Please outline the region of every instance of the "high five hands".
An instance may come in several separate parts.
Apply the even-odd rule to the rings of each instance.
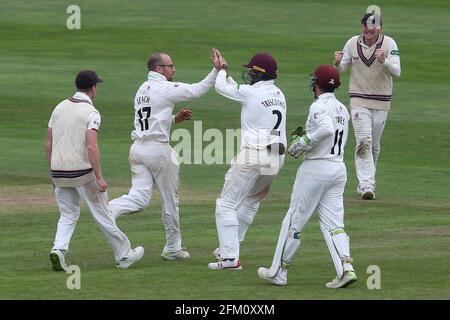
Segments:
[[[214,66],[217,70],[219,70],[225,65],[227,65],[227,63],[225,59],[221,55],[219,50],[215,48],[212,48],[211,50],[211,54],[210,58]]]

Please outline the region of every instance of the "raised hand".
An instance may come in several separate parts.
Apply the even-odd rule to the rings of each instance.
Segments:
[[[343,56],[343,51],[335,51],[334,54],[334,63],[336,66],[340,64],[342,60]]]
[[[214,67],[217,69],[220,69],[220,60],[219,58],[220,54],[219,54],[217,49],[216,48],[212,48],[211,50],[211,54],[210,58]]]

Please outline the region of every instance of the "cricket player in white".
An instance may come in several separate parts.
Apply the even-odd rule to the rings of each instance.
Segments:
[[[130,150],[129,161],[132,173],[132,186],[129,193],[111,201],[110,206],[115,218],[123,214],[141,211],[147,207],[150,201],[153,185],[160,191],[162,205],[162,218],[166,233],[166,243],[161,256],[164,260],[181,260],[190,258],[190,254],[182,248],[182,242],[179,219],[179,196],[178,192],[180,167],[174,151],[169,144],[171,125],[191,118],[192,113],[188,110],[183,110],[172,116],[175,103],[189,101],[202,96],[213,86],[218,72],[215,68],[200,82],[191,84],[172,82],[174,74],[176,70],[169,55],[162,53],[153,53],[148,60],[148,80],[141,85],[136,94],[134,102],[135,116],[134,127],[131,136],[133,143]]]
[[[336,288],[345,287],[357,280],[350,258],[349,239],[344,229],[344,220],[343,195],[347,177],[346,172],[346,167],[343,161],[344,149],[347,140],[349,115],[344,105],[336,99],[333,92],[340,85],[339,74],[336,68],[330,65],[323,65],[316,69],[311,78],[311,86],[317,99],[311,105],[306,123],[305,132],[302,136],[293,136],[292,143],[288,151],[295,159],[304,153],[304,160],[298,170],[291,197],[290,207],[283,221],[271,268],[259,267],[258,276],[274,284],[283,286],[287,284],[287,270],[295,253],[300,246],[301,236],[305,226],[317,208],[319,215],[319,223],[338,276],[333,281],[326,284],[327,288]]]
[[[284,163],[284,153],[287,144],[285,131],[286,115],[286,102],[283,93],[274,83],[277,73],[277,64],[273,57],[265,53],[254,54],[249,64],[243,66],[249,68],[246,74],[250,84],[239,86],[231,77],[227,77],[227,66],[225,60],[217,50],[215,64],[219,65],[221,69],[216,79],[215,88],[218,93],[229,99],[240,102],[242,106],[241,117],[241,149],[238,155],[231,161],[231,167],[226,175],[222,192],[216,203],[215,217],[220,247],[213,252],[219,261],[207,264],[210,270],[227,269],[241,269],[239,257],[240,244],[243,240],[246,232],[252,222],[262,200],[266,197],[273,181]]]
[[[381,33],[382,29],[381,17],[376,14],[368,13],[363,16],[361,21],[362,35],[355,36],[348,40],[344,47],[343,51],[336,51],[334,55],[334,63],[341,73],[346,71],[350,65],[352,70],[350,78],[349,92],[353,126],[356,140],[355,159],[355,165],[358,182],[357,191],[365,201],[375,199],[375,192],[376,182],[375,178],[376,166],[380,151],[380,141],[388,116],[393,85],[393,76],[398,77],[401,72],[399,51],[396,42],[391,38]]]
[[[142,258],[144,250],[141,246],[132,250],[128,238],[117,226],[108,208],[108,200],[106,191],[107,185],[102,176],[100,164],[97,136],[101,121],[100,114],[93,105],[92,100],[96,96],[97,83],[102,82],[94,71],[85,70],[78,73],[75,83],[78,90],[74,96],[63,101],[55,107],[48,124],[46,147],[46,152],[55,190],[55,194],[60,213],[54,245],[50,254],[53,270],[58,271],[67,270],[65,257],[80,214],[80,198],[86,204],[95,220],[111,245],[113,249],[118,268],[125,269]]]

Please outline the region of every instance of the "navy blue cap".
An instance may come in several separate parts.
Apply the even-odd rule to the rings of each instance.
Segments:
[[[94,71],[90,70],[83,70],[78,73],[75,80],[75,84],[77,89],[88,89],[97,84],[103,82]]]

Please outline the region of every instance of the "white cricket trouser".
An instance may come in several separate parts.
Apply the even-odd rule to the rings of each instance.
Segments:
[[[179,178],[180,168],[175,153],[168,143],[162,143],[154,141],[146,141],[136,140],[130,148],[129,161],[132,173],[132,186],[128,194],[110,201],[110,208],[115,218],[123,214],[141,211],[147,207],[150,201],[152,193],[152,189],[154,185],[160,192],[162,204],[162,218],[166,234],[166,243],[164,249],[165,251],[174,252],[181,250],[181,245],[182,241],[179,220],[179,195],[178,191],[179,187]]]
[[[358,192],[362,193],[363,190],[368,188],[375,191],[376,181],[375,182],[376,166],[380,150],[380,141],[388,115],[388,111],[384,110],[376,110],[352,106],[351,110],[352,116],[352,121],[356,140],[355,157],[355,165],[358,182]]]
[[[80,213],[80,198],[85,202],[94,219],[106,237],[112,248],[117,262],[129,254],[131,249],[130,243],[127,237],[117,226],[114,218],[108,208],[108,198],[106,192],[100,192],[96,180],[90,183],[79,187],[56,187],[55,190],[56,199],[60,213],[60,217],[57,226],[57,230],[53,249],[64,250],[68,250],[71,238],[74,232]]]
[[[291,217],[289,232],[291,234],[302,232],[305,226],[308,222],[316,209],[319,215],[319,222],[322,230],[344,229],[344,216],[343,195],[347,177],[345,164],[342,162],[337,162],[321,159],[316,160],[304,160],[298,170],[292,192],[289,209],[287,214]]]
[[[266,149],[259,150],[249,149],[244,149],[231,161],[231,167],[226,174],[223,189],[220,197],[216,202],[216,211],[215,213],[221,256],[225,259],[239,258],[239,243],[242,241],[249,226],[252,222],[262,200],[267,194],[273,181],[284,163],[284,156],[273,153]]]

